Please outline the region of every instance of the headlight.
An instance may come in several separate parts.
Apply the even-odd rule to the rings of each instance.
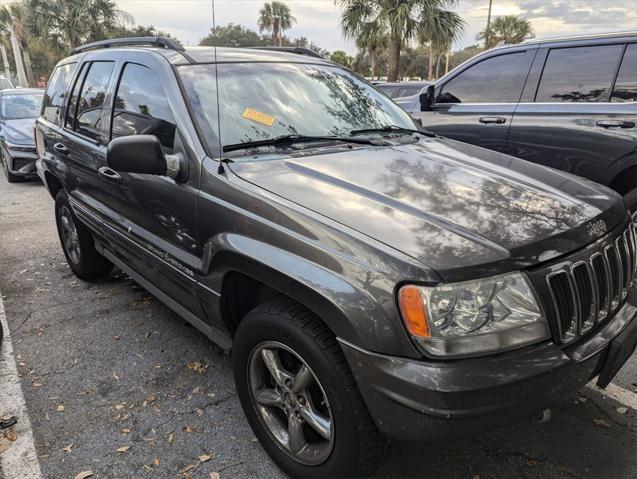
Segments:
[[[525,274],[516,273],[453,284],[444,284],[434,287],[424,287],[412,285],[403,286],[398,293],[399,305],[403,320],[409,332],[425,352],[433,356],[456,357],[506,351],[550,338],[549,324],[543,316]]]

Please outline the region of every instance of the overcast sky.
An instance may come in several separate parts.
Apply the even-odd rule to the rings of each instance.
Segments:
[[[637,30],[637,0],[493,0],[493,15],[521,14],[531,21],[537,37],[572,34],[630,30]],[[212,24],[211,0],[117,0],[119,8],[133,15],[137,24],[150,24],[174,35],[186,44],[197,44],[209,31]],[[288,3],[298,22],[285,34],[294,37],[304,36],[330,50],[342,49],[350,53],[356,51],[353,42],[343,39],[340,28],[340,11],[333,0],[289,0]],[[264,2],[260,0],[215,0],[217,26],[232,22],[257,30],[258,10]],[[487,14],[488,0],[460,0],[456,10],[467,23],[463,36],[456,44],[455,49],[474,44],[477,33],[485,27]]]

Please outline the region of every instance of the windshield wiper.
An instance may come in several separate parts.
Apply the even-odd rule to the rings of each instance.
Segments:
[[[290,134],[267,139],[233,144],[223,146],[223,152],[227,152],[245,149],[267,146],[287,146],[296,143],[302,143],[316,141],[335,141],[359,144],[366,144],[380,146],[386,144],[382,141],[366,138],[360,138],[333,136],[314,136]]]
[[[387,126],[376,128],[371,128],[354,130],[350,131],[350,135],[354,135],[370,133],[415,133],[423,135],[430,137],[435,137],[436,135],[432,133],[424,130],[405,128],[399,126],[393,125],[387,125]]]

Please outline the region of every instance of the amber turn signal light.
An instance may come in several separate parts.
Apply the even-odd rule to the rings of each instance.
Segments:
[[[398,293],[399,308],[404,322],[410,334],[417,337],[423,338],[427,338],[431,337],[425,307],[419,287],[412,285],[402,286]]]

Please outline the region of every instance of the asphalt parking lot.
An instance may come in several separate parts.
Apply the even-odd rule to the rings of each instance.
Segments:
[[[238,477],[283,477],[281,473],[257,443],[243,415],[234,388],[229,357],[118,270],[100,284],[76,280],[66,265],[55,230],[52,200],[40,182],[9,184],[0,174],[0,287],[19,381],[14,385],[21,390],[31,428],[27,428],[17,395],[0,412],[0,416],[22,412],[21,422],[9,435],[0,433],[0,479],[25,478],[25,470],[16,470],[22,459],[10,451],[31,434],[37,459],[30,459],[30,471],[46,478],[72,478],[86,470],[101,478],[163,477],[221,478]],[[631,358],[607,393],[588,386],[554,406],[552,421],[542,424],[528,420],[441,447],[391,445],[377,477],[456,477],[460,478],[521,477],[537,478],[556,477],[620,478],[637,477],[637,356]],[[7,359],[0,361],[0,388],[12,380]]]

